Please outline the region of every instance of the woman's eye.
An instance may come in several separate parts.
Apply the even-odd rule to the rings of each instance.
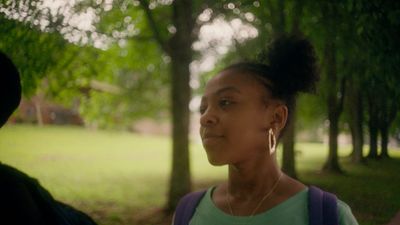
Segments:
[[[206,106],[200,106],[199,109],[199,111],[201,115],[204,114],[207,108]]]
[[[224,99],[219,101],[219,105],[222,107],[227,106],[233,104],[233,102],[229,100]]]

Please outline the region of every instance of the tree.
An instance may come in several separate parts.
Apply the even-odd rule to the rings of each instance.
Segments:
[[[326,171],[341,173],[343,169],[339,166],[338,155],[338,140],[337,140],[339,132],[339,118],[343,108],[344,93],[345,83],[345,79],[338,76],[337,63],[337,33],[341,31],[338,28],[338,27],[339,3],[325,2],[321,4],[321,9],[324,33],[323,42],[323,62],[324,74],[325,76],[323,80],[326,82],[326,102],[328,111],[329,129],[329,151],[327,160],[322,168]]]
[[[192,45],[194,38],[193,33],[196,16],[193,10],[193,4],[191,0],[172,1],[172,13],[171,18],[173,34],[169,37],[165,39],[161,36],[157,21],[152,13],[146,0],[139,0],[147,18],[148,24],[153,32],[154,37],[160,47],[171,59],[170,76],[171,74],[171,98],[172,106],[171,110],[172,118],[172,139],[173,143],[172,150],[172,168],[170,184],[166,209],[170,211],[174,210],[179,200],[182,196],[190,191],[191,185],[189,159],[189,142],[188,138],[189,124],[189,103],[191,95],[191,90],[189,85],[190,77],[189,65],[193,59]]]
[[[356,81],[357,77],[350,75],[348,83],[346,96],[346,105],[348,116],[348,120],[352,138],[352,143],[353,149],[351,155],[352,161],[356,163],[360,163],[364,162],[363,153],[363,146],[364,140],[363,133],[364,135],[363,128],[363,123],[364,121],[363,116],[364,112],[363,105],[363,101],[360,84],[362,82]]]
[[[343,18],[347,23],[341,25],[342,31],[343,41],[340,48],[339,54],[342,59],[340,60],[341,64],[339,65],[342,71],[346,76],[347,80],[345,89],[347,90],[344,97],[345,98],[344,105],[345,120],[349,126],[352,142],[353,149],[350,156],[353,163],[364,163],[365,161],[363,155],[364,133],[364,103],[365,101],[363,91],[363,82],[366,78],[365,74],[366,72],[365,64],[366,59],[363,48],[359,43],[363,41],[359,36],[357,28],[360,26],[360,15],[356,12],[355,1],[349,1],[350,6],[343,9],[344,13]]]
[[[297,178],[295,163],[295,127],[297,116],[296,118],[297,110],[297,104],[295,100],[290,107],[292,111],[289,115],[287,128],[286,129],[286,133],[283,137],[283,145],[282,166],[282,170],[290,176],[294,178]],[[297,35],[301,35],[300,27],[301,19],[300,19],[302,14],[304,2],[301,0],[294,2],[293,13],[292,17],[293,19],[291,33]]]
[[[368,103],[368,121],[370,141],[370,149],[368,155],[369,158],[378,158],[378,135],[381,134],[381,157],[389,157],[387,148],[389,131],[399,109],[399,104],[396,99],[400,96],[398,86],[400,83],[398,76],[400,69],[398,63],[400,56],[398,50],[400,46],[395,37],[399,35],[399,25],[397,13],[400,8],[400,2],[380,1],[375,1],[365,2],[355,1],[358,6],[356,11],[359,15],[360,27],[358,30],[363,42],[370,47],[363,50],[367,56],[366,65],[366,78],[362,84],[367,87],[366,92],[366,100]]]
[[[165,94],[168,90],[168,77],[163,74],[168,63],[166,57],[160,57],[157,44],[151,44],[142,45],[125,40],[135,38],[141,25],[139,22],[136,29],[133,19],[120,14],[121,9],[111,11],[112,4],[105,2],[83,2],[75,3],[65,2],[53,9],[44,1],[25,1],[20,4],[15,4],[10,1],[0,5],[2,23],[0,32],[7,33],[0,36],[0,47],[14,58],[18,67],[21,71],[24,93],[25,97],[39,94],[79,112],[88,126],[102,128],[119,126],[124,128],[129,127],[132,121],[145,116],[149,116],[159,119],[165,118],[165,112],[169,104],[161,98],[154,98],[151,93]],[[79,18],[83,16],[92,17],[83,23]],[[15,48],[18,44],[22,48]],[[139,97],[143,101],[136,101]]]

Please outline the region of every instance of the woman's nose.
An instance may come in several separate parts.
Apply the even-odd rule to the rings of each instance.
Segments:
[[[209,108],[201,115],[200,120],[200,125],[205,127],[214,125],[215,124],[218,122],[218,118],[216,114],[215,113],[212,109]]]

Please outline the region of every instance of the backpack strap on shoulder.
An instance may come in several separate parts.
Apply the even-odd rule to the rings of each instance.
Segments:
[[[188,225],[190,221],[190,220],[194,214],[196,208],[202,198],[206,192],[206,190],[201,190],[203,191],[193,192],[188,194],[183,197],[179,202],[176,209],[174,218],[173,225]]]
[[[308,198],[309,217],[310,225],[339,225],[338,213],[337,204],[337,199],[335,195],[328,192],[323,191],[315,186],[309,186],[309,200]]]

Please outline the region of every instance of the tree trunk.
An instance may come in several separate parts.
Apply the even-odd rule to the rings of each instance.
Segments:
[[[191,46],[193,41],[192,34],[194,24],[192,18],[192,2],[188,0],[173,1],[173,20],[176,28],[176,32],[170,40],[169,45],[170,46],[172,85],[172,116],[173,124],[172,133],[173,143],[172,170],[168,197],[167,210],[173,212],[180,198],[191,190],[191,183],[189,159],[189,141],[188,137],[189,131],[189,118],[190,112],[188,107],[191,95],[191,90],[189,85],[190,75],[189,65],[192,60],[192,51]]]
[[[383,126],[380,128],[381,138],[381,149],[380,158],[389,158],[388,149],[388,141],[389,137],[388,126]]]
[[[43,117],[41,109],[41,103],[39,97],[40,96],[36,96],[36,98],[34,100],[35,111],[37,123],[38,126],[43,126]]]
[[[368,155],[368,158],[372,158],[374,159],[378,158],[378,130],[377,121],[372,118],[370,118],[369,125],[369,133],[370,143],[370,147]],[[374,115],[369,115],[372,116]]]
[[[369,119],[368,123],[369,129],[369,133],[370,145],[369,152],[367,157],[370,158],[374,159],[378,158],[378,135],[379,127],[378,129],[379,119],[378,112],[379,110],[378,105],[375,98],[374,98],[370,95],[368,99],[368,103],[369,109],[368,114],[369,112]]]
[[[337,106],[336,91],[337,93],[336,86],[336,67],[335,50],[333,42],[331,43],[328,42],[326,48],[326,67],[326,72],[328,83],[327,87],[328,95],[327,103],[328,105],[329,134],[329,151],[327,160],[323,166],[323,170],[331,172],[341,172],[341,169],[339,165],[338,158],[338,137],[339,131],[338,126],[339,118]]]
[[[323,166],[323,170],[328,172],[341,173],[342,171],[339,165],[338,158],[338,149],[339,119],[342,109],[344,91],[344,83],[343,81],[340,87],[336,68],[337,64],[336,55],[336,45],[335,41],[337,21],[334,19],[337,13],[336,5],[328,2],[322,4],[322,12],[324,16],[326,29],[324,48],[324,55],[326,83],[327,103],[329,126],[329,151],[327,160]]]
[[[296,99],[288,110],[292,110],[289,114],[288,123],[283,139],[282,167],[282,170],[288,175],[294,178],[297,178],[297,175],[295,163],[295,140],[296,134],[295,136],[296,113]],[[299,0],[294,2],[293,13],[294,14],[292,24],[291,33],[295,35],[301,35],[300,26],[300,21],[302,12],[303,4],[303,0]],[[281,14],[283,15],[283,8]],[[281,20],[284,21],[284,19]]]
[[[354,83],[354,78],[349,79],[349,85],[347,97],[347,104],[349,120],[349,124],[351,132],[352,140],[353,150],[351,154],[352,161],[356,163],[364,163],[363,152],[363,113],[362,100],[360,90],[358,85]]]
[[[277,36],[281,35],[282,34],[285,32],[286,23],[285,14],[285,2],[284,0],[280,0],[279,2],[278,0],[278,23],[276,27],[274,28],[276,28],[275,32]]]
[[[338,141],[339,129],[338,125],[339,119],[339,115],[333,112],[329,112],[329,151],[327,160],[324,165],[323,168],[324,171],[332,172],[337,173],[342,173],[342,171],[339,164],[338,157]],[[332,109],[329,110],[332,111]]]
[[[379,129],[381,134],[381,152],[379,156],[379,157],[384,158],[389,158],[388,150],[389,134],[389,130],[392,123],[396,117],[396,116],[398,109],[398,105],[397,100],[399,98],[382,98],[381,101],[382,105],[380,109],[381,112],[379,117],[380,125]]]
[[[303,13],[303,7],[304,3],[303,0],[296,0],[298,1],[294,1],[293,12],[293,16],[291,32],[292,34],[299,35],[302,33],[300,27],[301,18]]]
[[[285,133],[283,137],[283,144],[282,163],[282,169],[285,173],[293,178],[297,178],[297,175],[295,165],[295,130],[296,108],[296,104],[293,104],[293,108],[292,106],[290,110],[292,110],[290,114],[289,112],[288,124],[286,128]]]

